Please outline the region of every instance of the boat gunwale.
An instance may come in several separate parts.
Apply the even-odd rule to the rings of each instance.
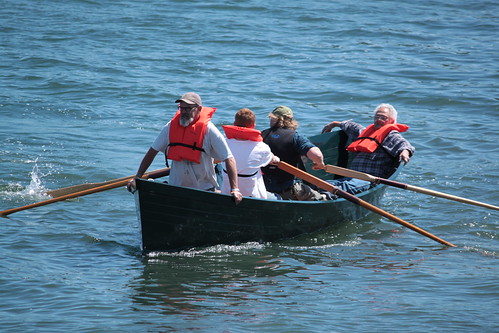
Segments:
[[[256,198],[247,196],[243,196],[243,200],[247,200],[258,201],[283,203],[298,204],[296,203],[305,204],[313,204],[336,203],[340,203],[348,200],[340,197],[330,200],[310,201],[288,200],[276,199],[272,199]],[[163,181],[159,181],[155,179],[138,179],[137,182],[151,182],[156,183],[162,185],[183,189],[200,193],[208,193],[227,197],[231,197],[231,195],[213,191],[209,191],[198,189],[175,185],[169,184]],[[382,184],[376,184],[376,185],[363,192],[357,194],[354,196],[362,200],[362,197],[366,196],[387,186],[388,185]],[[401,164],[392,175],[387,179],[395,179],[401,171],[403,167]]]

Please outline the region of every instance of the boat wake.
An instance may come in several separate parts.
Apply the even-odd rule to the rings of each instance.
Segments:
[[[326,244],[317,244],[313,243],[314,239],[311,240],[312,243],[309,245],[291,245],[283,246],[283,248],[290,250],[298,250],[319,249],[325,249],[337,247],[354,247],[362,243],[361,239],[358,236],[357,238],[353,240],[349,240],[341,242],[333,242]]]
[[[217,254],[228,253],[246,254],[261,250],[268,246],[273,245],[270,243],[248,242],[237,245],[229,245],[221,244],[204,248],[195,248],[178,252],[158,251],[150,252],[145,254],[148,258],[150,262],[157,260],[162,261],[158,258],[165,257],[192,257]],[[304,245],[280,245],[281,248],[289,250],[325,249],[334,247],[343,246],[353,247],[360,244],[360,239],[356,239],[338,243],[324,244],[320,245],[316,244]]]
[[[225,253],[244,253],[248,251],[252,251],[259,250],[263,249],[266,245],[261,243],[255,242],[248,242],[243,244],[235,245],[227,245],[221,244],[204,248],[197,248],[181,251],[176,252],[158,251],[151,252],[146,254],[148,258],[157,258],[166,256],[173,257],[192,257],[204,255],[208,254]]]

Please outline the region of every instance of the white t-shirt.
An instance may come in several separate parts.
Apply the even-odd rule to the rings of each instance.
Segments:
[[[205,151],[201,153],[200,163],[185,161],[171,161],[171,169],[169,177],[169,184],[205,190],[209,190],[218,186],[213,164],[214,160],[223,161],[233,156],[224,137],[214,124],[209,121],[203,141],[203,148]],[[170,121],[165,125],[152,145],[151,148],[164,153],[168,147],[169,141],[169,135]]]
[[[250,177],[238,177],[238,187],[243,196],[250,196],[256,198],[260,198],[267,199],[267,193],[260,168],[269,164],[272,159],[272,154],[269,146],[266,143],[247,140],[227,139],[227,143],[236,161],[237,167],[237,171],[239,175],[254,175]],[[229,194],[231,189],[228,179],[228,175],[224,171],[223,178],[222,193]]]

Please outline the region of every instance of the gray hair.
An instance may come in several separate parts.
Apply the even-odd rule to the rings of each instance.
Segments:
[[[398,114],[396,109],[390,104],[386,103],[382,103],[375,108],[374,113],[375,115],[377,111],[382,108],[386,108],[389,110],[389,114],[390,118],[394,120],[394,122],[397,122],[397,116]]]

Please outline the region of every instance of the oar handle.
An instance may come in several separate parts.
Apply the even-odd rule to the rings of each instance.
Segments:
[[[447,246],[454,247],[456,246],[438,237],[395,216],[349,193],[342,190],[323,180],[304,171],[292,166],[285,162],[281,161],[277,166],[279,168],[323,189],[335,194],[345,199],[363,207],[402,225],[427,237]]]
[[[163,177],[169,175],[170,171],[170,168],[165,168],[161,169],[158,169],[153,171],[147,172],[146,172],[142,178],[150,178],[154,179]],[[134,177],[129,177],[129,179],[132,178]]]
[[[349,177],[358,179],[371,182],[375,182],[378,178],[369,174],[357,171],[344,168],[332,165],[325,165],[325,169],[324,170],[329,173],[331,173],[345,177]]]

